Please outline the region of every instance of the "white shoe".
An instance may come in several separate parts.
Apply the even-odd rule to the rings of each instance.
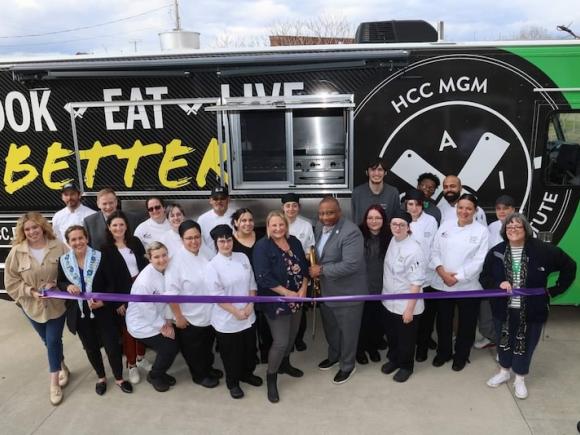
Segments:
[[[64,387],[68,384],[70,375],[70,372],[68,368],[63,361],[61,364],[61,369],[58,374],[58,382],[60,387]]]
[[[528,392],[524,381],[523,379],[521,380],[516,380],[513,385],[514,389],[515,396],[519,399],[526,399],[528,396]]]
[[[481,339],[474,342],[473,347],[480,350],[483,349],[494,346],[494,344],[492,341],[485,337],[482,337]]]
[[[152,368],[152,364],[144,357],[141,359],[136,361],[136,363],[137,367],[141,368],[147,372],[151,371]]]
[[[496,388],[510,379],[511,375],[509,371],[501,371],[489,379],[486,383],[489,387],[494,388]]]
[[[140,381],[140,375],[139,370],[137,366],[133,367],[130,367],[129,370],[129,380],[131,384],[138,384]]]

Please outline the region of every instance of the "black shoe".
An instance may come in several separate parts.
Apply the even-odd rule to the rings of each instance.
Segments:
[[[125,393],[131,393],[133,392],[133,388],[131,383],[125,380],[122,380],[124,381],[120,384],[117,384],[121,390],[122,391]]]
[[[437,343],[434,339],[430,337],[428,343],[428,348],[432,350],[436,350],[437,348]]]
[[[417,348],[416,352],[415,359],[417,362],[423,362],[427,360],[428,354],[428,350],[426,349],[421,348]]]
[[[161,375],[161,376],[165,383],[166,383],[170,386],[172,386],[176,385],[176,379],[172,376],[166,373],[165,373]]]
[[[279,402],[279,394],[277,388],[277,373],[268,373],[267,376],[267,395],[268,399],[271,403],[275,403]]]
[[[307,346],[305,342],[301,340],[300,341],[296,341],[295,345],[296,351],[301,352],[306,350],[307,348]]]
[[[253,374],[251,374],[241,379],[240,380],[245,383],[258,387],[262,385],[264,381],[260,377]]]
[[[234,387],[229,389],[231,397],[235,399],[239,399],[244,397],[244,393],[242,389],[238,386],[236,386]]]
[[[325,359],[318,364],[318,368],[323,371],[328,370],[335,366],[337,363],[338,365],[338,361],[330,361],[329,359]]]
[[[454,360],[452,366],[452,370],[458,372],[463,370],[465,366],[467,361],[465,360],[461,360],[457,359],[459,360]]]
[[[290,364],[289,357],[285,357],[282,361],[280,367],[279,365],[278,374],[287,374],[292,377],[298,378],[303,376],[304,375],[303,371],[295,367],[294,367]]]
[[[95,393],[101,396],[105,394],[107,389],[107,385],[106,381],[102,382],[97,382],[95,386]]]
[[[209,376],[213,378],[219,379],[223,378],[223,371],[219,369],[211,367],[209,370]]]
[[[398,365],[391,361],[387,361],[381,368],[381,372],[388,375],[389,374],[393,373],[394,371],[398,369]]]
[[[352,370],[348,371],[339,370],[337,374],[335,376],[332,382],[335,384],[341,384],[347,382],[352,376],[355,372],[356,371],[356,367],[355,366]]]
[[[377,345],[377,347],[379,350],[383,350],[387,349],[387,342],[383,339],[385,338],[381,338],[381,339]]]
[[[380,353],[376,350],[372,350],[367,353],[369,353],[369,357],[372,362],[379,362],[381,359]]]
[[[162,377],[156,378],[152,378],[151,376],[151,372],[149,372],[146,379],[153,387],[156,391],[161,392],[165,392],[169,390],[170,386]]]
[[[207,376],[200,380],[195,380],[194,378],[193,382],[206,388],[214,388],[218,386],[220,381],[216,378],[209,376]]]
[[[393,380],[400,383],[406,382],[408,380],[412,373],[412,371],[407,369],[399,369],[395,375],[393,376]]]
[[[440,367],[450,360],[450,358],[446,359],[436,355],[433,360],[431,364],[435,367]]]
[[[359,364],[364,365],[365,365],[369,363],[369,361],[364,351],[359,353],[358,352],[356,356],[356,360]]]

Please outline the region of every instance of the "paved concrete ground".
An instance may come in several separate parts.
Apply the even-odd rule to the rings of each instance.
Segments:
[[[330,382],[335,372],[320,372],[315,365],[326,356],[322,330],[313,344],[310,340],[308,350],[292,356],[293,363],[306,371],[303,378],[294,380],[283,374],[279,382],[281,402],[273,406],[266,400],[266,387],[243,386],[246,396],[243,400],[231,400],[224,385],[210,391],[191,383],[183,360],[180,356],[170,372],[177,377],[178,384],[167,393],[157,393],[143,380],[132,395],[123,394],[110,380],[108,392],[101,398],[94,393],[95,377],[77,338],[65,332],[65,355],[72,372],[71,382],[65,390],[65,399],[59,407],[53,407],[48,401],[48,380],[46,354],[39,338],[13,303],[0,301],[0,434],[180,434],[187,433],[220,434],[228,433],[251,434],[293,433],[332,434],[373,434],[384,433],[407,434],[574,434],[580,415],[580,309],[571,307],[555,307],[534,359],[532,372],[527,381],[530,397],[523,401],[513,398],[511,385],[492,390],[484,382],[496,371],[495,356],[491,350],[472,351],[472,363],[459,373],[452,372],[450,364],[438,369],[431,366],[430,361],[416,365],[415,373],[406,384],[397,384],[380,372],[380,363],[359,366],[356,375],[344,385],[336,386]],[[259,365],[256,373],[265,377],[265,365]]]

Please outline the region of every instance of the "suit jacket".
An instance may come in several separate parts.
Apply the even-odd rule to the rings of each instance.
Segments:
[[[320,278],[322,296],[339,296],[368,294],[368,289],[364,256],[364,240],[360,229],[353,223],[342,216],[333,229],[317,262],[323,266],[323,272]],[[322,224],[318,222],[315,229],[315,239],[318,247],[322,233]],[[330,302],[327,306],[342,306],[359,304],[361,302]]]
[[[89,216],[84,219],[84,224],[89,236],[89,245],[94,249],[100,250],[106,242],[106,232],[107,230],[105,217],[101,211],[100,211]],[[142,220],[132,213],[124,212],[129,222],[129,227],[128,231],[131,235]]]

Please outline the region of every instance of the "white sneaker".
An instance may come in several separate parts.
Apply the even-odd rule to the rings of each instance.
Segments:
[[[483,349],[494,346],[493,342],[491,342],[488,338],[484,337],[482,337],[482,338],[474,342],[473,347],[480,350]]]
[[[528,393],[524,380],[516,380],[513,385],[514,389],[515,396],[519,399],[525,399],[528,397]]]
[[[489,387],[494,388],[496,388],[510,379],[511,375],[509,371],[501,371],[489,379],[486,383]]]
[[[129,380],[131,384],[138,384],[140,381],[140,375],[139,370],[137,366],[133,367],[130,367],[129,370]]]
[[[147,372],[151,371],[152,367],[152,365],[147,359],[143,357],[142,359],[136,361],[136,363],[137,367],[141,368]]]

